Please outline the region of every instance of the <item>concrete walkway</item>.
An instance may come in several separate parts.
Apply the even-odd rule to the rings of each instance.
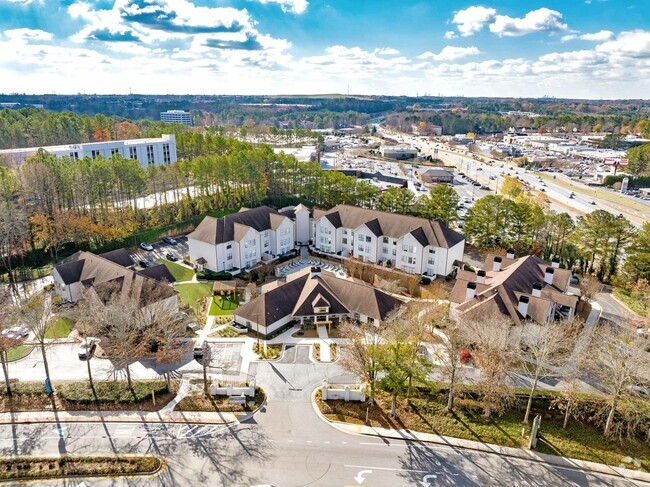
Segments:
[[[328,338],[327,329],[326,325],[318,325],[318,334],[320,341],[320,362],[331,362],[331,357],[330,342]]]

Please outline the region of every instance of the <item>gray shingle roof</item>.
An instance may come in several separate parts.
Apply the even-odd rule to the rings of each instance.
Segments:
[[[346,205],[338,205],[328,211],[323,215],[337,228],[343,227],[355,229],[364,224],[372,226],[371,231],[377,235],[382,235],[394,238],[399,238],[406,234],[416,232],[414,235],[422,245],[429,245],[442,248],[450,248],[464,240],[464,236],[448,227],[441,221],[396,214]]]
[[[203,220],[197,227],[194,232],[189,234],[188,238],[211,244],[218,244],[235,240],[243,236],[242,226],[252,228],[259,232],[276,228],[281,222],[280,216],[284,217],[285,215],[280,214],[275,210],[267,206],[262,206],[254,209],[243,209],[237,213],[218,218],[207,216]],[[237,232],[236,227],[240,228]]]

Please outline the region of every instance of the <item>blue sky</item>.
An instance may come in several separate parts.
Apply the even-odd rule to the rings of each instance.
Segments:
[[[57,93],[117,93],[282,94],[345,93],[349,85],[351,93],[399,95],[432,94],[478,96],[548,96],[579,98],[650,98],[650,0],[447,1],[421,0],[83,0],[0,0],[0,92]]]

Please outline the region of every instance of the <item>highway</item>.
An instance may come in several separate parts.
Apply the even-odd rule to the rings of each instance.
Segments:
[[[603,189],[596,189],[572,180],[561,173],[535,172],[516,167],[511,162],[494,160],[484,155],[477,156],[491,163],[477,161],[468,153],[439,142],[433,142],[413,136],[383,130],[381,134],[420,148],[422,154],[440,158],[448,165],[457,167],[458,172],[462,172],[495,191],[500,187],[506,176],[518,177],[523,182],[527,184],[537,193],[543,192],[549,199],[551,209],[559,212],[564,211],[575,217],[582,216],[600,208],[617,215],[622,214],[636,226],[640,226],[650,219],[650,203],[625,196],[614,202],[611,196],[606,200],[598,196],[598,191],[608,191]],[[471,192],[471,184],[462,184],[463,189],[456,188],[464,199],[468,193],[466,186]],[[574,198],[570,198],[571,192],[575,193]],[[463,177],[460,183],[466,183]],[[481,196],[477,193],[476,198]]]

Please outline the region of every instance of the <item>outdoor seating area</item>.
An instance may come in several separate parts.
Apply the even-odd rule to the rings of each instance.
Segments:
[[[347,270],[343,265],[330,263],[323,261],[312,259],[306,260],[296,260],[286,265],[276,269],[276,277],[283,277],[303,269],[311,267],[320,267],[322,270],[331,272],[342,278],[347,277]]]

